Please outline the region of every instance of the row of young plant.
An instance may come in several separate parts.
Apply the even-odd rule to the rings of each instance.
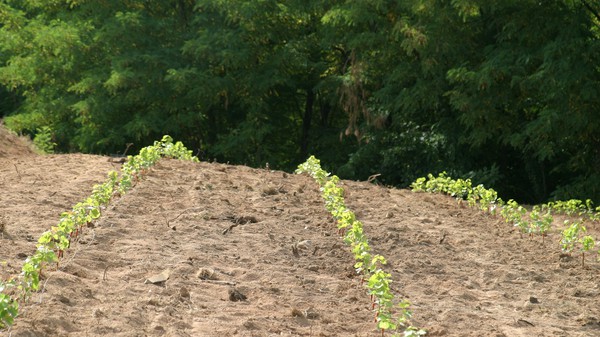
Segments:
[[[312,156],[304,163],[300,164],[296,172],[298,174],[307,173],[316,180],[320,187],[326,208],[337,221],[337,227],[346,244],[350,245],[356,261],[354,266],[357,272],[361,274],[362,280],[368,290],[372,301],[372,308],[375,312],[375,318],[378,327],[381,331],[383,336],[386,331],[391,331],[396,337],[398,331],[403,331],[403,336],[422,336],[426,332],[410,325],[409,320],[411,316],[410,303],[406,300],[402,300],[396,303],[395,298],[390,289],[391,275],[381,268],[387,263],[383,256],[372,253],[361,222],[357,220],[355,214],[345,205],[343,188],[338,186],[339,178],[331,175],[321,168],[319,160]]]
[[[528,234],[531,238],[536,234],[541,236],[543,241],[551,229],[554,220],[553,213],[565,214],[569,216],[579,216],[579,220],[565,220],[564,224],[566,228],[561,232],[562,236],[560,242],[562,251],[570,255],[577,248],[581,253],[583,266],[585,262],[585,254],[590,251],[596,246],[596,242],[591,235],[586,235],[585,221],[600,221],[600,207],[594,208],[592,201],[588,199],[584,202],[580,200],[556,201],[534,206],[529,211],[514,200],[503,201],[494,189],[487,189],[482,185],[473,186],[471,179],[453,179],[443,172],[436,177],[430,174],[426,177],[419,178],[411,184],[412,190],[447,194],[453,196],[461,203],[465,201],[472,207],[477,207],[483,211],[495,215],[500,214],[506,222],[512,224],[523,234]],[[598,252],[600,260],[600,249]]]
[[[128,156],[126,161],[122,166],[120,175],[115,171],[108,172],[108,179],[103,183],[94,186],[91,196],[74,206],[71,211],[62,213],[58,224],[42,234],[38,241],[36,252],[25,260],[20,275],[7,281],[0,280],[0,328],[11,326],[18,314],[19,304],[29,299],[32,293],[40,290],[40,280],[44,267],[55,264],[57,268],[64,253],[91,222],[100,217],[102,211],[111,200],[124,194],[135,185],[146,171],[162,157],[196,161],[199,160],[180,142],[173,143],[173,139],[166,134],[160,141],[155,141],[153,145],[143,148],[136,156]]]

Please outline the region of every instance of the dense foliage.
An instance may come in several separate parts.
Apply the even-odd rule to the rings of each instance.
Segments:
[[[554,198],[600,199],[600,4],[587,0],[520,1],[510,0],[406,0],[325,1],[309,0],[158,0],[154,1],[28,0],[1,0],[0,11],[0,111],[8,127],[21,133],[51,132],[55,151],[120,152],[132,141],[138,147],[167,132],[208,158],[290,170],[310,153],[320,156],[342,177],[364,179],[376,173],[383,183],[404,186],[428,172],[445,170],[493,187],[503,194],[529,203]]]

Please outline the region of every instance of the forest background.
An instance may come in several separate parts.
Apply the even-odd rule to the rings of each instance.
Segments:
[[[595,0],[326,0],[123,0],[0,0],[0,115],[9,129],[43,140],[51,149],[62,152],[121,153],[130,142],[138,149],[168,133],[205,159],[290,170],[312,153],[323,160],[324,167],[346,179],[364,179],[376,173],[380,182],[400,187],[427,173],[445,171],[455,177],[471,178],[497,190],[501,196],[528,203],[571,198],[600,200],[600,3]]]

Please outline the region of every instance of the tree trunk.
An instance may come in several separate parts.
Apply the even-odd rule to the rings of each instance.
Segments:
[[[311,88],[307,90],[304,115],[303,117],[302,132],[300,154],[303,159],[307,157],[308,153],[309,132],[310,130],[312,118],[314,103],[315,96],[314,92]]]
[[[207,122],[208,126],[207,135],[207,142],[209,146],[212,146],[216,142],[218,131],[217,123],[215,113],[212,108],[207,111]]]
[[[329,125],[329,120],[331,109],[331,105],[327,102],[323,102],[325,103],[320,104],[320,112],[321,118],[320,123],[321,121],[321,127],[325,127]]]

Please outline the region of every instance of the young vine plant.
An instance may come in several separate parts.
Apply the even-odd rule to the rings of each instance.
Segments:
[[[200,161],[180,142],[174,143],[170,136],[166,135],[159,141],[155,141],[153,145],[141,149],[138,155],[127,157],[127,161],[122,166],[120,174],[115,171],[108,172],[108,178],[104,183],[93,186],[92,195],[74,206],[71,211],[62,213],[58,224],[42,234],[38,240],[36,252],[25,260],[21,274],[6,281],[0,280],[0,328],[10,327],[18,315],[19,304],[29,299],[32,294],[40,289],[40,280],[43,268],[53,264],[58,268],[60,259],[71,244],[91,222],[99,218],[103,209],[114,198],[124,195],[160,158],[165,157],[192,161],[196,162]]]
[[[412,326],[409,321],[411,317],[410,304],[407,300],[396,301],[390,287],[391,281],[391,274],[385,272],[382,267],[387,262],[383,256],[372,253],[361,222],[357,220],[355,214],[345,205],[343,188],[338,186],[339,178],[327,172],[321,168],[319,160],[312,156],[304,163],[299,165],[295,173],[300,174],[305,173],[314,178],[319,185],[326,208],[337,222],[338,231],[343,235],[344,242],[350,246],[355,258],[355,269],[361,276],[364,284],[372,300],[372,308],[375,312],[375,320],[383,336],[386,331],[391,331],[395,337],[397,332],[402,332],[404,337],[421,336],[427,334],[424,330]]]
[[[565,221],[566,229],[562,231],[562,237],[560,243],[563,251],[569,254],[579,246],[582,258],[582,265],[585,265],[585,253],[593,249],[597,245],[593,237],[589,235],[580,238],[580,234],[586,232],[583,222],[586,218],[592,221],[600,221],[600,207],[594,208],[592,200],[584,201],[573,199],[565,201],[553,201],[546,204],[533,206],[527,219],[528,210],[512,199],[505,203],[493,189],[486,189],[482,184],[474,187],[470,179],[465,180],[459,179],[455,180],[447,176],[446,172],[442,172],[436,177],[429,173],[427,177],[420,177],[410,185],[414,192],[424,192],[443,193],[453,196],[461,202],[466,199],[469,205],[480,209],[493,215],[497,215],[497,210],[500,209],[500,214],[504,220],[520,230],[520,234],[528,234],[531,240],[536,233],[540,235],[543,241],[551,229],[554,218],[551,212],[562,213],[570,216],[579,215],[581,219],[570,224],[569,221]],[[600,249],[598,252],[600,261]]]

